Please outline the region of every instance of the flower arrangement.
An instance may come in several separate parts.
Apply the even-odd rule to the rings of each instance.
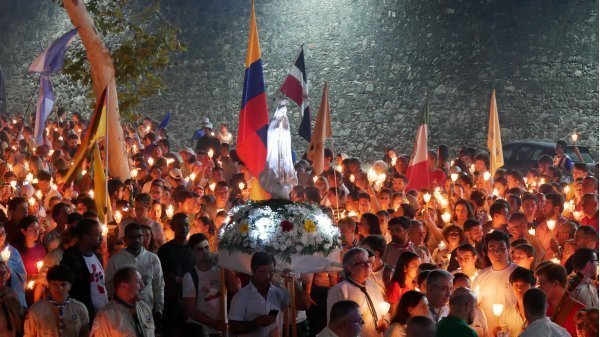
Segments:
[[[219,252],[225,251],[229,254],[242,253],[251,254],[259,250],[269,252],[278,260],[292,264],[292,257],[302,255],[318,256],[325,258],[341,248],[340,232],[331,220],[317,205],[306,203],[296,203],[285,200],[269,200],[253,202],[233,208],[230,212],[230,221],[219,230]]]

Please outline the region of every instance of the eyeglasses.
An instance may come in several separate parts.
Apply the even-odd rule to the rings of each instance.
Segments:
[[[371,261],[368,261],[364,262],[357,262],[351,265],[354,267],[360,266],[364,268],[371,268],[373,264]]]
[[[361,326],[365,324],[365,322],[361,317],[360,320],[353,320],[345,321],[345,323],[351,323],[361,325]]]

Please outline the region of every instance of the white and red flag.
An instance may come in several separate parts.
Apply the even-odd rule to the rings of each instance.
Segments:
[[[406,173],[408,180],[405,190],[408,191],[414,189],[418,191],[424,188],[429,189],[431,184],[428,166],[428,149],[427,145],[428,131],[429,102],[427,98],[425,108],[421,115],[421,120],[418,129],[412,158],[409,163]]]

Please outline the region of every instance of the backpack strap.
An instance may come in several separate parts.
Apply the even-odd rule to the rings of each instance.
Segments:
[[[190,275],[192,279],[194,284],[194,288],[196,293],[196,297],[198,296],[198,292],[199,276],[197,273],[196,269],[195,267],[190,270]]]

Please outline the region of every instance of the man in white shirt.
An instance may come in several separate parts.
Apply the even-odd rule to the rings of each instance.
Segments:
[[[445,270],[441,269],[434,269],[427,275],[426,284],[426,295],[428,300],[431,316],[436,323],[449,314],[449,308],[448,306],[453,287],[453,276]]]
[[[365,324],[362,329],[361,336],[368,337],[382,336],[389,325],[390,316],[388,311],[383,312],[381,308],[381,303],[385,302],[384,298],[376,283],[370,279],[373,265],[368,256],[368,252],[362,248],[354,247],[349,250],[344,254],[342,262],[345,276],[345,280],[333,287],[328,292],[327,301],[328,315],[330,315],[333,305],[337,302],[345,300],[352,300],[358,304]],[[332,317],[328,317],[329,322]]]
[[[571,294],[572,298],[582,303],[588,308],[598,308],[599,304],[598,296],[599,298],[598,290],[594,284],[593,280],[596,278],[597,265],[598,259],[596,252],[592,249],[588,248],[578,248],[572,257],[573,265],[573,272],[583,274],[583,278]]]
[[[183,276],[183,289],[182,293],[184,307],[188,318],[188,323],[184,329],[186,331],[198,331],[197,325],[202,326],[205,331],[210,335],[215,334],[225,330],[223,317],[223,313],[219,312],[222,294],[221,291],[221,269],[212,257],[207,237],[203,233],[198,233],[191,236],[188,242],[188,245],[195,261],[195,268]],[[241,283],[238,277],[231,270],[224,270],[227,293],[235,294],[241,289]]]
[[[125,229],[124,239],[126,247],[110,258],[106,270],[106,281],[108,293],[110,298],[114,294],[113,277],[118,270],[126,266],[133,266],[137,268],[141,275],[145,286],[141,291],[141,299],[145,301],[153,310],[155,318],[159,318],[163,312],[164,304],[164,281],[162,269],[158,256],[144,249],[143,244],[143,240],[142,227],[136,223],[130,223]]]
[[[145,288],[140,274],[135,267],[129,266],[121,269],[115,274],[114,279],[115,295],[111,301],[98,312],[96,318],[94,319],[90,333],[90,337],[128,337],[132,336],[141,337],[155,337],[155,327],[150,306],[144,301],[140,300],[140,290]]]
[[[233,297],[229,314],[230,332],[242,337],[278,337],[283,335],[283,311],[290,303],[290,295],[288,290],[272,282],[275,269],[275,260],[270,254],[263,252],[257,252],[252,256],[251,265],[252,276],[250,282]],[[308,306],[306,293],[298,283],[294,280],[296,306],[296,310],[305,310]],[[284,269],[283,275],[289,278],[290,271]]]
[[[346,300],[337,302],[333,305],[329,314],[330,318],[329,324],[316,336],[318,337],[355,337],[360,335],[362,327],[365,323],[361,316],[358,304],[350,300]]]
[[[504,309],[515,306],[517,301],[509,281],[510,275],[517,266],[509,261],[509,236],[505,232],[494,230],[493,232],[486,235],[484,241],[484,251],[491,263],[491,266],[480,271],[474,282],[473,287],[480,300],[479,307],[484,313],[488,322],[489,335],[493,335],[494,330],[500,321],[505,321],[506,310],[503,311],[499,318],[496,318],[492,309],[492,304],[502,304]]]
[[[550,321],[550,318],[546,316],[547,306],[547,298],[544,292],[537,288],[531,288],[525,292],[523,300],[526,318],[529,323],[525,331],[518,337],[538,337],[542,336],[547,337],[570,337],[571,335],[561,326]]]

